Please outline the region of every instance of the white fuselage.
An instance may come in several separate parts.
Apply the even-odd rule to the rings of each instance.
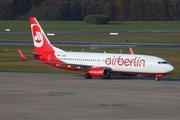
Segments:
[[[162,73],[167,73],[173,70],[174,69],[172,65],[171,65],[165,60],[161,58],[153,56],[136,54],[122,54],[104,53],[99,53],[81,52],[56,52],[54,53],[56,57],[56,58],[68,64],[77,64],[81,66],[82,65],[96,67],[107,67],[111,69],[111,71],[137,73],[157,73],[155,74]]]

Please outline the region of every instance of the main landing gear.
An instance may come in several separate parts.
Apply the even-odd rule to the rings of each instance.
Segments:
[[[108,76],[102,78],[106,79],[109,79],[111,77],[109,72]]]
[[[88,74],[85,74],[85,78],[88,79],[92,79],[92,75],[91,77],[90,74],[86,73]]]

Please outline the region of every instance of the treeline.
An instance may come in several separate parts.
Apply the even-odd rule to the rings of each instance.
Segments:
[[[27,20],[30,16],[34,16],[41,20],[84,20],[85,16],[87,15],[94,14],[98,14],[105,15],[109,17],[111,21],[176,21],[180,20],[180,0],[0,0],[0,19],[3,20],[16,20],[18,19],[23,20]]]

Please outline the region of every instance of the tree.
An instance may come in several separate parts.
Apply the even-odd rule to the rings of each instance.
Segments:
[[[142,21],[145,20],[151,21],[166,20],[180,20],[180,0],[0,0],[0,19],[27,19],[28,15],[34,15],[39,16],[39,18],[43,19],[70,20],[83,20],[86,15],[93,14],[99,14],[108,16],[111,20],[125,21],[130,20]],[[46,13],[49,16],[45,16]],[[49,17],[51,18],[46,18]]]
[[[153,1],[149,1],[151,0],[147,1],[146,2],[147,6],[145,10],[145,19],[146,21],[150,21],[154,20],[153,15],[154,17],[154,11],[153,13],[154,8],[153,5]]]
[[[157,1],[158,3],[158,20],[162,21],[166,21],[169,20],[168,6],[168,1],[166,0],[159,0]]]
[[[100,10],[101,11],[99,7],[99,4],[96,0],[92,0],[86,8],[86,15],[95,14],[100,14]]]
[[[130,10],[129,3],[130,5],[130,0],[116,0],[116,12],[117,10],[116,17],[117,15],[116,20],[118,20],[122,21],[129,20],[129,14]]]
[[[16,16],[20,16],[25,14],[29,12],[32,6],[31,5],[31,1],[29,0],[13,0],[13,5],[14,15]]]
[[[31,0],[31,5],[34,6],[39,6],[41,3],[47,1],[45,0]]]
[[[95,14],[91,14],[93,15],[87,15],[84,19],[85,22],[89,24],[108,24],[109,22],[109,18],[107,16],[103,15]]]
[[[83,20],[84,18],[87,14],[87,9],[86,9],[89,4],[90,4],[90,0],[79,0],[79,3],[81,3],[81,15]]]
[[[115,12],[116,14],[115,7],[115,0],[110,0],[112,1],[106,1],[103,8],[103,14],[109,17],[111,21],[112,20],[115,20],[115,14],[116,16]]]
[[[80,2],[77,0],[72,0],[70,1],[69,2],[69,16],[68,20],[82,20],[83,17],[81,17],[81,10],[82,10]]]
[[[145,20],[145,13],[146,1],[142,0],[131,0],[130,7],[131,8],[130,13],[130,20],[136,21],[140,21]]]
[[[169,0],[168,4],[168,8],[169,18],[171,20],[179,20],[178,17],[179,19],[179,14],[178,14],[180,9],[179,8],[180,3],[179,5],[179,3],[180,1],[176,0]]]
[[[0,9],[0,19],[3,20],[8,20],[13,19],[13,15],[12,2],[10,1],[4,0],[0,0],[0,6],[1,4]]]

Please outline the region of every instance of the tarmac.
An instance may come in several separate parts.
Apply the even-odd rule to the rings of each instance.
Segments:
[[[136,78],[130,77],[117,77],[110,79],[92,78],[94,79],[85,79],[83,75],[60,74],[31,73],[6,72],[0,72],[0,119],[3,120],[108,120],[131,119],[180,119],[180,80],[168,79],[163,79],[157,83],[154,78],[144,77]]]

